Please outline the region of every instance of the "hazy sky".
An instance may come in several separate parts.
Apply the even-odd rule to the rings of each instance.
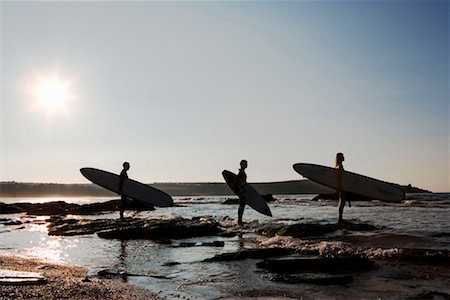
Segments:
[[[449,190],[449,1],[395,1],[183,2],[32,2],[1,1],[0,6],[1,32],[1,181],[77,183],[87,182],[78,171],[80,167],[95,167],[118,173],[124,160],[131,162],[130,177],[149,183],[162,182],[222,181],[222,169],[237,171],[240,159],[249,160],[248,181],[278,181],[302,178],[292,168],[292,163],[307,162],[333,166],[335,153],[344,152],[346,170],[401,184],[410,184],[438,192]]]

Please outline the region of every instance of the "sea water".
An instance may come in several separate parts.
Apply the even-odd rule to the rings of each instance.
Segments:
[[[125,241],[102,239],[95,235],[65,237],[57,236],[48,236],[44,216],[27,216],[23,214],[0,215],[0,218],[20,220],[24,224],[11,226],[0,225],[0,254],[6,254],[45,259],[87,267],[91,276],[103,269],[114,268],[125,270],[130,274],[143,275],[124,278],[130,283],[144,287],[161,296],[171,299],[212,299],[250,295],[255,296],[259,290],[271,291],[278,296],[295,294],[295,286],[268,281],[266,274],[257,269],[254,259],[232,262],[201,262],[205,259],[221,253],[238,251],[256,246],[255,234],[247,233],[233,237],[204,237],[172,241],[174,245],[184,242],[201,242],[224,241],[225,247],[175,247],[171,245],[159,244],[149,240],[129,240]],[[353,202],[351,207],[345,206],[344,216],[350,221],[374,224],[384,228],[372,234],[412,237],[410,245],[420,248],[450,250],[449,236],[450,232],[450,194],[409,194],[403,203],[372,202]],[[274,217],[266,217],[247,207],[244,214],[244,222],[272,223],[281,222],[286,224],[303,223],[335,223],[337,216],[336,201],[311,201],[314,195],[275,195],[277,201],[269,204]],[[160,217],[164,218],[180,216],[186,218],[204,216],[220,221],[225,219],[237,217],[237,205],[223,205],[228,196],[210,196],[206,197],[173,197],[177,206],[138,213],[134,217]],[[37,203],[60,200],[72,203],[86,204],[111,200],[105,197],[37,198],[0,198],[0,202],[8,203],[27,202]],[[328,297],[328,293],[345,298],[348,293],[345,288],[304,286],[306,295],[316,298]],[[118,218],[118,213],[93,216],[70,216],[76,218]],[[371,298],[380,296],[375,292],[361,288]],[[135,212],[128,212],[129,217]]]

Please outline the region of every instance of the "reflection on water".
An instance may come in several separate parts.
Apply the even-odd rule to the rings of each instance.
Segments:
[[[117,199],[119,197],[61,197],[57,197],[51,196],[53,197],[0,197],[0,201],[7,204],[14,203],[44,203],[58,201],[64,201],[67,203],[86,204],[98,202],[105,202],[113,199]]]
[[[145,287],[162,296],[170,298],[189,298],[212,299],[229,295],[239,295],[240,291],[253,289],[259,287],[270,288],[283,294],[286,285],[269,281],[256,270],[254,261],[205,263],[201,261],[220,253],[237,251],[254,246],[254,236],[250,234],[226,238],[222,237],[207,237],[178,240],[174,243],[189,242],[200,243],[204,242],[225,241],[225,247],[173,247],[156,243],[148,240],[131,240],[125,241],[101,239],[96,235],[69,237],[48,236],[45,221],[46,217],[35,217],[22,214],[2,215],[2,218],[22,221],[21,225],[7,226],[0,224],[0,253],[41,258],[84,266],[93,274],[104,268],[118,268],[140,276],[127,278],[131,283]],[[450,232],[448,217],[450,210],[450,198],[448,194],[442,196],[433,195],[433,201],[440,201],[438,207],[417,205],[368,202],[353,202],[351,208],[346,206],[344,214],[348,219],[384,226],[383,233],[404,234],[426,237],[440,247],[444,246],[450,249],[448,236],[432,237],[437,232]],[[274,218],[262,215],[247,207],[244,214],[244,221],[273,222],[293,223],[298,222],[315,222],[330,223],[336,221],[337,213],[336,202],[308,202],[315,195],[279,196],[279,201],[270,205]],[[205,197],[201,199],[194,197],[174,200],[181,205],[137,214],[137,216],[185,217],[208,216],[217,220],[221,220],[228,216],[233,218],[237,217],[237,206],[220,204],[228,197]],[[82,204],[96,202],[99,198],[58,199]],[[425,195],[407,200],[413,203],[424,201],[429,204]],[[100,215],[101,218],[117,218],[118,213]],[[29,198],[16,199],[28,203]],[[97,216],[83,216],[83,218],[97,218]],[[101,198],[105,202],[111,198]]]
[[[41,236],[40,240],[36,244],[34,241],[30,241],[30,248],[23,249],[23,255],[30,257],[35,257],[54,261],[63,262],[70,260],[69,255],[71,248],[77,248],[79,242],[78,239],[68,240],[62,237],[54,237],[50,238],[45,236]]]

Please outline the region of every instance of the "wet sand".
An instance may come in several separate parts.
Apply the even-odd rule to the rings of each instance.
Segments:
[[[118,279],[106,279],[90,278],[87,282],[85,279],[87,275],[87,270],[80,267],[63,264],[56,264],[48,261],[10,256],[0,256],[0,269],[40,273],[47,280],[47,284],[35,285],[21,285],[1,286],[0,291],[0,299],[14,299],[18,300],[23,299],[123,299],[127,300],[142,299],[159,299],[156,295],[152,294],[148,290],[125,283]]]

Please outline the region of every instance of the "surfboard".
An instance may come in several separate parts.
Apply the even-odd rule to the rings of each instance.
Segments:
[[[162,191],[137,181],[130,179],[126,179],[123,183],[122,194],[130,198],[134,199],[154,205],[164,207],[173,206],[173,200],[171,196]],[[119,187],[120,181],[120,177],[119,175],[102,170],[93,168],[81,168],[80,171],[82,175],[92,182],[102,187],[118,194],[120,194]]]
[[[238,196],[244,199],[247,204],[254,209],[260,213],[268,216],[272,216],[270,209],[263,197],[250,185],[239,180],[237,175],[229,171],[225,170],[222,173],[222,174],[226,182],[233,192]]]
[[[342,190],[344,191],[353,193],[368,197],[372,199],[394,202],[397,202],[405,199],[405,193],[401,188],[393,184],[344,170],[342,177]],[[337,170],[333,168],[325,166],[305,163],[298,163],[293,165],[294,170],[303,176],[314,182],[336,189],[337,187]]]

